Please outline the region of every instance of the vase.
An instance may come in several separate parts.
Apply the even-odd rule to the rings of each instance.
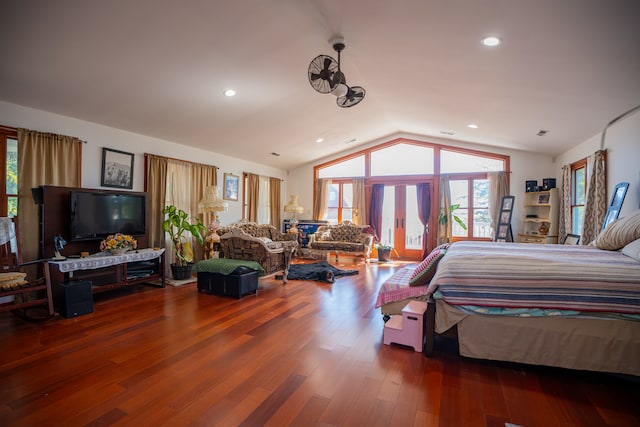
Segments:
[[[115,249],[110,251],[112,255],[121,256],[119,255],[123,255],[130,249],[124,248],[118,248],[120,249]]]

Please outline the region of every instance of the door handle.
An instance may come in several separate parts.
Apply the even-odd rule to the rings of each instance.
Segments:
[[[397,229],[398,227],[398,218],[396,218],[396,222],[395,220],[396,224],[395,228]]]
[[[404,230],[404,223],[405,219],[403,217],[402,222],[402,227]]]

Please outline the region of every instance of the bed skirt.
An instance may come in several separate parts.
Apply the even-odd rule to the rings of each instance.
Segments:
[[[640,376],[640,322],[631,320],[581,317],[553,317],[527,318],[467,314],[441,300],[436,300],[435,333],[442,333],[457,325],[457,330],[460,354],[467,357],[583,370],[624,374]]]

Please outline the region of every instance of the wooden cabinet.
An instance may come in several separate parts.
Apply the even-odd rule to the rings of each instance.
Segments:
[[[524,220],[522,233],[519,234],[519,242],[524,243],[553,244],[558,244],[558,224],[559,206],[558,189],[554,188],[546,191],[532,192],[525,193],[524,204]]]

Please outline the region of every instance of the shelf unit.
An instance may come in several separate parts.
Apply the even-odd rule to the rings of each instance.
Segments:
[[[554,188],[546,191],[530,192],[525,193],[524,202],[524,217],[522,233],[519,234],[519,242],[523,243],[554,244],[558,244],[558,226],[559,202],[558,189]],[[547,229],[546,234],[544,229]]]

